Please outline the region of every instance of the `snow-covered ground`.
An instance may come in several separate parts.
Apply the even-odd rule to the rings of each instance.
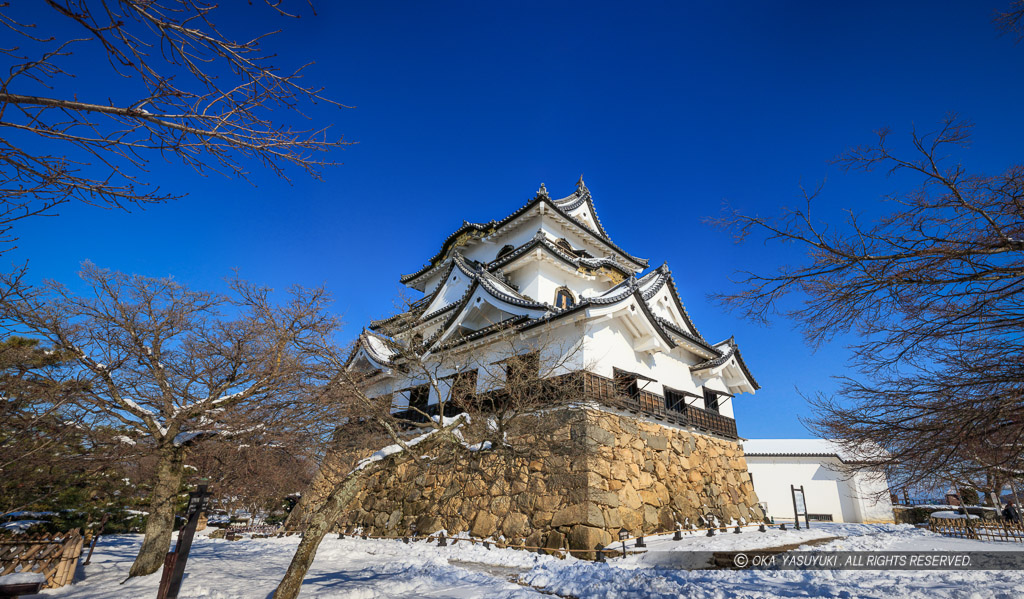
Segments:
[[[649,567],[648,557],[640,554],[610,560],[604,564],[570,558],[562,560],[517,550],[488,549],[463,541],[440,549],[433,544],[351,538],[326,538],[304,584],[302,597],[333,598],[486,597],[490,599],[572,596],[582,598],[675,598],[880,597],[923,598],[927,597],[1024,598],[1024,571],[798,571],[668,570]],[[748,550],[794,544],[830,537],[842,537],[814,548],[821,550],[1024,550],[1023,545],[944,538],[908,525],[822,524],[809,530],[761,533],[747,528],[743,534],[723,533],[710,538],[695,534],[673,542],[670,535],[645,540],[651,551],[719,551]],[[295,537],[233,541],[210,539],[200,532],[193,547],[180,597],[184,599],[268,598],[285,569],[299,539]],[[107,599],[155,596],[160,573],[122,583],[142,537],[138,535],[103,537],[82,579],[70,586],[46,592],[41,597]]]
[[[0,530],[16,533],[21,533],[25,532],[33,526],[37,524],[45,524],[49,521],[42,520],[26,519],[2,523],[0,523]]]

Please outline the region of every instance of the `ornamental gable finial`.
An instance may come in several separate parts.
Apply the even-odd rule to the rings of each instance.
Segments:
[[[576,187],[578,191],[581,191],[586,190],[586,186],[583,179],[583,175],[581,172],[581,174],[577,183],[576,182]]]
[[[540,185],[539,189],[537,190],[536,197],[549,197],[549,195],[547,191],[544,183],[542,182]]]

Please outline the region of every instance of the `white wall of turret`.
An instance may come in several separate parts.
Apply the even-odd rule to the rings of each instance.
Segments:
[[[655,380],[649,382],[641,381],[640,386],[643,390],[662,395],[666,386],[679,391],[684,391],[703,396],[701,385],[692,375],[688,367],[699,359],[679,346],[670,351],[638,352],[634,349],[636,340],[620,319],[609,318],[592,321],[587,325],[584,349],[584,357],[591,371],[611,379],[616,368],[639,374]],[[721,398],[718,411],[724,416],[733,417],[732,401]],[[711,388],[722,390],[726,388],[719,378],[708,381]],[[702,408],[706,407],[701,398],[688,398],[687,403]]]
[[[537,301],[554,305],[556,292],[561,286],[571,290],[577,303],[582,297],[589,297],[605,291],[613,286],[607,278],[583,275],[582,273],[572,272],[557,263],[545,253],[545,257],[538,260],[521,261],[522,266],[506,273],[510,280],[519,287],[519,292]]]

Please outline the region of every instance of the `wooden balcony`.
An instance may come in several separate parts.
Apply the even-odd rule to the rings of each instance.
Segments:
[[[690,405],[680,405],[674,408],[668,406],[664,397],[648,391],[640,390],[633,397],[623,394],[613,379],[589,372],[583,371],[564,376],[574,385],[580,385],[583,398],[597,403],[684,427],[693,427],[699,430],[732,439],[738,439],[735,420],[712,411]],[[393,417],[415,423],[427,422],[427,417],[413,410],[405,410],[393,413]],[[448,404],[446,408],[447,416],[453,416],[461,411],[453,404]],[[425,411],[431,416],[437,416],[439,409],[437,404],[431,404]],[[481,397],[493,394],[501,395],[502,389],[477,395]],[[573,390],[573,396],[579,391]]]
[[[641,390],[633,397],[623,394],[612,379],[588,372],[582,372],[584,393],[587,399],[612,407],[682,426],[687,426],[732,439],[738,438],[735,420],[715,412],[689,405],[681,405],[674,409],[668,407],[664,397],[654,393]]]

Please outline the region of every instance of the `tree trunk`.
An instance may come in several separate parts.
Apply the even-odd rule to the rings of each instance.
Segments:
[[[274,592],[273,599],[296,599],[299,594],[302,582],[315,557],[318,548],[322,540],[347,506],[362,488],[367,477],[367,468],[353,473],[339,486],[332,491],[323,505],[311,515],[301,540],[285,575]]]
[[[297,599],[304,578],[314,559],[320,543],[348,505],[363,488],[371,475],[381,469],[390,468],[418,459],[406,451],[402,451],[361,470],[350,472],[340,485],[336,485],[320,507],[309,516],[302,537],[287,571],[276,589],[272,599]],[[418,446],[416,453],[428,451],[432,443],[443,442],[450,437],[451,431],[461,425],[462,419],[458,419],[433,432],[446,434],[433,434],[432,439]]]
[[[183,452],[180,448],[169,447],[161,450],[158,461],[156,482],[148,508],[149,513],[143,543],[129,573],[129,577],[150,575],[160,569],[164,563],[165,555],[169,550],[174,523],[176,498],[180,489],[183,469]]]

